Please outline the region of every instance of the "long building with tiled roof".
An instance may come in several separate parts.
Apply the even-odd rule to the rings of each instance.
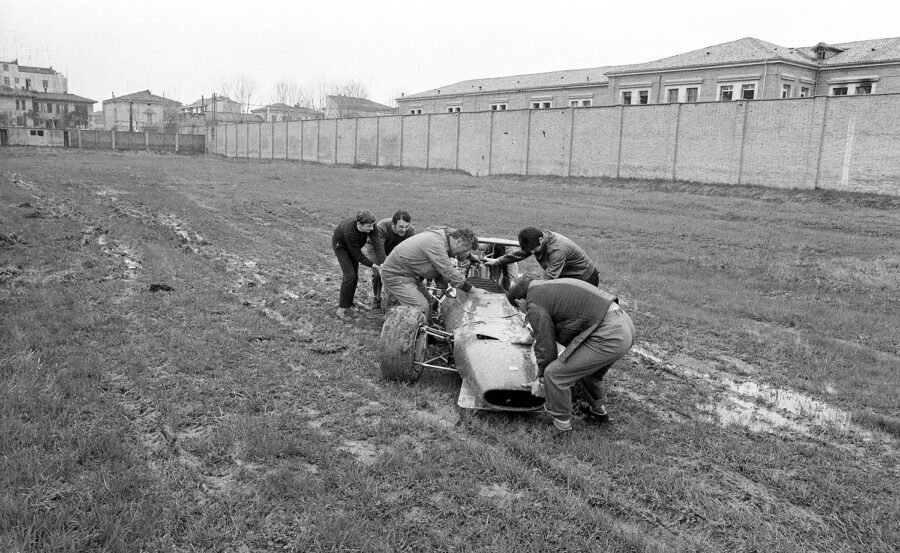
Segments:
[[[645,63],[468,80],[397,98],[401,114],[411,114],[620,105],[703,102],[900,92],[900,37],[800,47],[785,47],[750,36]]]
[[[178,126],[179,109],[182,103],[164,97],[152,94],[150,89],[108,99],[102,102],[104,117],[104,128],[108,130],[160,132],[168,126],[170,131]]]

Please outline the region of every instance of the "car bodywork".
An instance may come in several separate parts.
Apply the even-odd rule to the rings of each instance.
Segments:
[[[387,364],[396,362],[396,357],[384,356],[385,349],[408,347],[409,354],[402,362],[415,364],[415,369],[400,374],[416,376],[407,379],[414,380],[422,370],[430,368],[456,370],[462,379],[458,405],[464,408],[501,411],[535,411],[543,409],[544,400],[531,394],[528,383],[537,378],[537,367],[530,343],[531,334],[521,313],[509,303],[503,290],[514,277],[516,266],[490,267],[474,265],[463,269],[470,283],[485,292],[476,294],[453,290],[438,294],[438,324],[429,326],[421,318],[408,333],[398,333],[410,344],[392,344],[388,342],[397,340],[387,327],[382,330],[382,370],[388,378],[393,374]],[[510,247],[518,247],[517,243],[510,240],[479,237],[480,246],[485,257],[499,257]],[[409,324],[388,315],[384,327],[392,324]],[[427,337],[437,344],[426,348]],[[436,351],[437,355],[425,355]]]

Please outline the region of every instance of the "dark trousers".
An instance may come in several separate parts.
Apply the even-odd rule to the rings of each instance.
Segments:
[[[335,253],[342,271],[342,279],[340,288],[339,305],[340,308],[347,308],[353,305],[353,303],[358,282],[358,271],[359,263],[350,254],[345,248],[335,248]]]
[[[380,301],[382,297],[382,280],[380,275],[380,271],[376,270],[372,270],[372,280],[373,296],[376,301]]]

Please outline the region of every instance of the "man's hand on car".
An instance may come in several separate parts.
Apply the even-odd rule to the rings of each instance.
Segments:
[[[544,385],[543,378],[539,378],[533,381],[521,385],[524,388],[530,388],[531,394],[536,397],[543,398],[545,397],[545,390]]]

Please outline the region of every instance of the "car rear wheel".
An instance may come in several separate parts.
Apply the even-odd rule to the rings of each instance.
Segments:
[[[397,306],[389,309],[382,330],[381,338],[380,365],[382,374],[386,379],[408,382],[414,382],[419,378],[420,368],[415,364],[424,361],[427,336],[422,329],[425,323],[425,316],[418,308],[410,306]]]

